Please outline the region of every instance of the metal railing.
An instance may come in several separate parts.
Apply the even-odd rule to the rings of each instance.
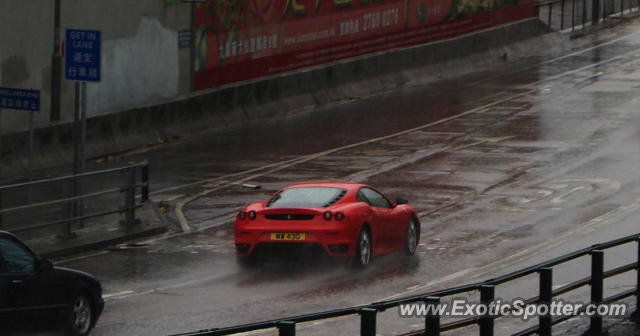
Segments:
[[[636,259],[640,261],[640,233],[630,236],[585,248],[563,256],[496,278],[477,283],[395,300],[378,302],[366,305],[335,310],[231,327],[209,329],[173,336],[208,336],[227,335],[275,328],[280,336],[292,336],[296,334],[296,324],[352,315],[360,315],[360,334],[364,336],[376,336],[377,314],[388,309],[411,303],[424,303],[428,305],[438,305],[443,297],[457,296],[462,294],[480,292],[480,303],[488,304],[495,299],[495,287],[531,275],[539,274],[539,295],[524,300],[525,304],[550,303],[553,298],[586,286],[590,286],[590,304],[608,304],[636,294],[637,303],[640,303],[640,272],[636,273],[634,287],[604,298],[604,279],[639,269],[638,261],[619,267],[604,271],[604,251],[624,244],[637,243]],[[474,325],[479,326],[479,335],[483,336],[494,335],[494,320],[503,316],[488,315],[463,319],[441,325],[440,316],[428,315],[424,318],[425,329],[411,332],[404,335],[438,335],[443,332]],[[569,284],[553,289],[553,267],[572,261],[585,256],[591,256],[591,275]],[[538,325],[514,333],[514,335],[551,335],[552,326],[579,316],[571,315],[556,317],[544,315],[539,317]],[[603,335],[603,321],[601,316],[595,315],[590,318],[590,335]],[[583,312],[587,307],[583,307],[577,313]],[[437,308],[429,311],[435,313]]]
[[[123,224],[132,224],[137,222],[135,211],[149,198],[149,166],[147,161],[139,163],[131,163],[126,166],[60,177],[39,180],[31,182],[0,186],[0,229],[9,230],[14,233],[20,233],[59,226],[57,232],[59,237],[74,237],[73,224],[83,226],[85,220],[119,213],[124,214]],[[83,192],[87,185],[80,180],[89,178],[93,180],[107,179],[110,186],[99,186],[96,191]],[[44,198],[34,203],[16,201],[17,195],[28,193],[30,201],[35,188],[40,188],[38,195],[45,195]],[[98,205],[91,212],[84,214],[89,199],[95,200]],[[112,186],[114,174],[120,175],[124,183]],[[33,215],[40,212],[45,221],[33,223]],[[6,224],[7,214],[11,214],[12,219],[19,218],[19,223]],[[123,194],[123,204],[112,204],[118,200],[112,198],[117,194]],[[62,217],[54,220],[47,220],[52,217]],[[14,203],[9,207],[5,207],[9,203]],[[135,195],[139,189],[140,195]],[[12,195],[11,200],[6,195]],[[139,198],[140,202],[135,201]],[[138,180],[138,171],[140,175]]]
[[[619,18],[631,14],[640,15],[640,0],[543,0],[534,4],[535,11],[534,15],[551,28],[560,31],[571,28],[571,31],[581,30],[590,25],[596,24],[611,19]]]

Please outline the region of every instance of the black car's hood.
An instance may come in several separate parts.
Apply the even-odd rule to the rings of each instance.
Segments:
[[[66,268],[62,267],[54,266],[53,270],[56,272],[61,273],[70,274],[68,275],[73,275],[82,279],[101,289],[101,287],[100,283],[97,279],[97,278],[92,275],[88,273],[73,269]]]
[[[85,278],[91,278],[92,280],[96,280],[96,278],[92,275],[88,273],[81,271],[73,269],[66,268],[64,267],[54,266],[54,270],[71,273],[78,275]]]

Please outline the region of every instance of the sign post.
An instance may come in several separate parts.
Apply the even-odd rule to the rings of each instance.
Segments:
[[[0,108],[0,162],[2,162],[2,108]],[[0,230],[2,229],[3,223],[3,215],[4,214],[0,213]],[[2,199],[2,191],[0,191],[0,209],[2,209],[3,200]],[[2,177],[2,165],[0,165],[0,177]]]
[[[101,32],[96,30],[67,29],[65,33],[65,69],[64,76],[65,80],[75,81],[75,104],[73,133],[74,151],[73,174],[77,175],[83,172],[85,167],[84,146],[86,129],[86,81],[96,82],[100,81],[101,71]],[[75,201],[71,205],[70,218],[82,217],[82,201]],[[81,191],[81,186],[77,178],[72,180],[71,196],[76,197]],[[65,237],[72,237],[71,228],[71,222],[68,222],[60,236]]]
[[[188,47],[190,48],[190,92],[194,90],[194,83],[195,61],[195,47],[196,27],[195,23],[196,9],[197,3],[206,3],[206,0],[182,0],[182,2],[190,3],[190,16],[191,20],[189,32],[188,39],[184,36],[186,35],[179,36],[179,48]],[[188,41],[188,46],[186,44]]]
[[[23,89],[0,87],[0,110],[4,109],[8,109],[29,111],[29,135],[28,170],[27,174],[29,183],[33,181],[33,163],[34,113],[40,110],[40,90]],[[33,201],[33,195],[32,186],[30,185],[28,189],[28,204],[31,205]],[[28,222],[30,226],[32,222],[32,211],[28,211]],[[2,219],[0,217],[0,227],[2,223]],[[0,201],[2,199],[0,194]]]

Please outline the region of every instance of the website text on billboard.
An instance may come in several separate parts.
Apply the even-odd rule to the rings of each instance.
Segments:
[[[374,52],[449,38],[494,26],[527,18],[532,16],[532,6],[529,0],[289,0],[209,0],[198,5],[196,13],[195,57],[195,90],[202,89],[233,82],[260,77]]]

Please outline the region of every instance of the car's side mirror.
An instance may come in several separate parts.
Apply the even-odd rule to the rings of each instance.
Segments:
[[[408,200],[398,197],[397,199],[396,197],[395,205],[408,204]]]
[[[53,269],[53,265],[51,261],[47,259],[38,259],[36,262],[37,270],[40,271],[45,271]]]

